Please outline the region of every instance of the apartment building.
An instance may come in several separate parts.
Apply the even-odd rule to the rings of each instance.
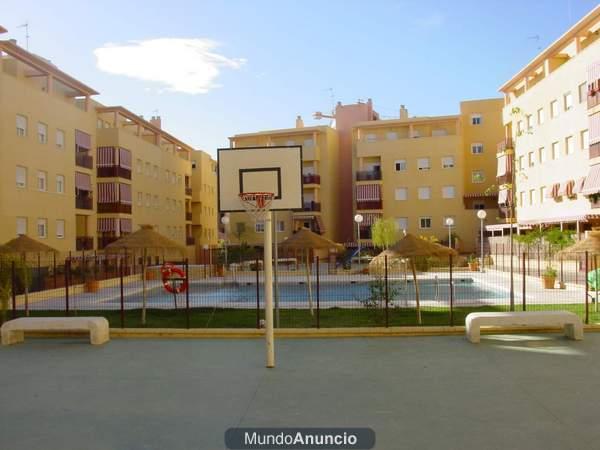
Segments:
[[[284,129],[236,135],[230,138],[230,148],[258,146],[283,146],[301,145],[303,161],[303,211],[275,213],[274,227],[277,231],[278,240],[282,241],[298,228],[305,227],[332,240],[339,240],[338,208],[337,203],[339,186],[338,177],[338,136],[335,129],[327,126],[304,127],[303,120],[299,116],[296,121],[296,128]],[[264,226],[261,222],[254,224],[245,213],[231,213],[227,234],[231,242],[243,241],[253,245],[262,245]]]
[[[218,223],[217,188],[216,161],[207,153],[201,150],[197,150],[192,153],[192,162],[191,166],[192,172],[190,189],[192,193],[191,206],[191,212],[185,214],[191,215],[192,225],[191,243],[197,242],[203,246],[215,246],[218,242]]]
[[[580,231],[596,226],[600,221],[600,204],[596,201],[600,188],[600,151],[600,110],[597,106],[600,53],[600,7],[596,7],[499,88],[504,95],[503,121],[506,139],[498,147],[498,181],[502,188],[498,201],[505,208],[514,198],[517,224],[521,227],[556,225]]]
[[[363,216],[361,226],[361,239],[371,239],[370,228],[375,221],[382,218],[394,218],[398,228],[419,235],[434,236],[443,242],[448,240],[447,219],[451,218],[453,223],[450,232],[457,237],[460,251],[472,251],[476,249],[479,221],[475,215],[479,209],[487,210],[489,222],[495,222],[499,215],[496,199],[497,194],[494,190],[496,165],[495,146],[503,132],[500,120],[502,107],[501,98],[461,102],[460,114],[434,117],[409,117],[407,109],[401,106],[399,119],[362,121],[354,126],[355,212]]]
[[[13,41],[0,41],[0,169],[4,182],[0,190],[0,242],[5,242],[20,234],[32,236],[63,252],[82,250],[99,250],[122,235],[134,231],[142,224],[153,224],[158,231],[188,247],[193,256],[192,189],[192,153],[194,149],[162,129],[159,116],[148,121],[120,106],[107,107],[91,99],[98,92],[60,70],[50,62],[21,48]],[[207,193],[216,190],[216,180],[207,178],[210,189],[197,198],[202,202]],[[213,238],[200,239],[197,245],[215,243]],[[211,219],[198,214],[198,219],[207,225]],[[198,165],[215,163],[202,159]],[[211,217],[216,229],[216,213]]]

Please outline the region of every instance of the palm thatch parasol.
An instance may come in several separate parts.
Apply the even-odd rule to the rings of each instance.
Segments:
[[[147,301],[146,278],[146,267],[147,253],[148,249],[165,250],[169,249],[179,251],[183,256],[185,253],[185,247],[153,230],[152,225],[140,225],[140,229],[117,240],[106,246],[105,250],[109,252],[123,250],[141,250],[143,255],[142,262],[142,280],[143,294],[142,317],[142,324],[146,325],[146,309]]]
[[[29,304],[28,300],[30,277],[25,256],[29,253],[33,253],[37,254],[42,253],[59,253],[56,249],[25,235],[19,235],[18,237],[11,240],[0,246],[0,254],[15,254],[20,255],[23,263],[21,270],[21,276],[24,287],[25,305],[25,312],[26,316],[29,316]]]
[[[397,269],[403,266],[402,264],[403,260],[399,256],[388,249],[386,249],[374,257],[369,263],[369,273],[381,274],[384,270],[386,255],[388,260],[388,269]]]
[[[291,237],[281,243],[281,247],[290,249],[303,250],[305,254],[305,261],[308,295],[309,309],[312,316],[314,314],[312,296],[312,290],[310,276],[309,254],[310,250],[321,249],[332,249],[340,251],[344,248],[341,244],[338,244],[320,235],[313,232],[306,228],[302,228],[294,233]]]
[[[401,240],[388,249],[395,256],[409,258],[414,281],[417,317],[418,325],[422,324],[420,307],[419,290],[415,265],[415,258],[422,256],[441,256],[456,255],[457,251],[439,244],[430,242],[407,233]]]

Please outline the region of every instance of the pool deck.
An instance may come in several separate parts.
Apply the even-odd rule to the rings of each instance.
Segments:
[[[264,369],[264,344],[262,340],[114,340],[101,347],[92,347],[82,339],[30,339],[20,345],[0,348],[0,449],[21,450],[37,448],[48,450],[164,450],[223,450],[223,434],[227,428],[237,426],[366,426],[375,429],[377,440],[376,449],[513,449],[518,450],[591,449],[600,447],[600,405],[596,394],[600,386],[600,333],[589,333],[581,343],[553,335],[483,335],[481,345],[469,344],[463,336],[393,338],[363,338],[299,340],[281,339],[276,342],[277,369]]]

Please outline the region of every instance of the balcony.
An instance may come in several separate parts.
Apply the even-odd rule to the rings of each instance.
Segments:
[[[504,152],[509,149],[514,149],[514,144],[512,138],[507,138],[497,144],[497,152],[499,153]]]
[[[372,170],[368,170],[364,171],[357,171],[356,174],[356,180],[359,181],[364,181],[381,180],[382,178],[382,174],[380,170],[376,171]]]
[[[321,210],[321,206],[320,202],[310,201],[312,202],[305,202],[303,206],[303,211],[309,211],[320,212]]]
[[[88,250],[92,250],[93,248],[93,237],[87,236],[79,236],[77,237],[76,238],[76,249],[77,251]]]
[[[589,159],[595,158],[600,156],[600,142],[596,142],[598,143],[590,144],[589,147]]]
[[[91,169],[93,168],[93,159],[91,155],[87,152],[86,152],[79,151],[75,153],[75,160],[76,166]]]
[[[192,221],[192,212],[186,212],[185,215],[185,220],[188,221]]]
[[[192,188],[187,186],[185,188],[185,195],[190,196],[192,196]]]
[[[191,245],[195,245],[195,238],[192,236],[187,236],[186,239],[186,245],[191,246]]]
[[[131,170],[115,165],[116,166],[102,167],[97,167],[97,177],[101,178],[102,177],[118,177],[126,179],[131,180]]]
[[[98,237],[98,249],[103,249],[108,245],[113,242],[114,242],[120,238],[116,236],[106,236],[104,237]]]
[[[86,196],[76,195],[76,208],[78,209],[93,210],[93,198],[90,196]]]
[[[98,203],[97,208],[97,213],[114,213],[131,214],[132,208],[131,204],[127,204],[118,202],[114,203]]]
[[[320,186],[320,175],[314,174],[309,174],[307,175],[303,175],[303,184],[319,184]]]
[[[372,200],[370,201],[357,201],[357,210],[379,210],[383,209],[382,202],[382,200]]]
[[[360,239],[363,240],[369,240],[372,238],[371,227],[369,226],[360,226]]]

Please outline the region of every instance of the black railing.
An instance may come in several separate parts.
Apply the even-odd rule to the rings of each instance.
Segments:
[[[79,236],[77,237],[76,238],[76,249],[77,251],[86,250],[92,250],[93,248],[93,237],[87,236]]]
[[[321,203],[319,202],[312,201],[310,202],[305,202],[303,206],[303,210],[306,211],[314,211],[318,212],[321,211]]]
[[[369,201],[357,201],[357,209],[360,210],[379,210],[383,208],[382,204],[382,200],[373,200]]]
[[[80,151],[75,153],[75,162],[77,166],[86,168],[91,169],[93,168],[93,159],[91,155],[87,152],[82,152]]]
[[[98,203],[97,208],[97,213],[116,213],[131,214],[132,208],[131,204],[127,204],[118,202],[114,203]]]
[[[380,170],[368,170],[364,171],[357,171],[356,174],[356,180],[358,181],[362,181],[381,180],[382,178],[382,174]]]
[[[90,196],[80,196],[76,195],[76,207],[77,209],[81,209],[92,210],[93,208],[93,198]]]
[[[100,236],[102,237],[98,237],[98,249],[103,249],[108,245],[113,242],[114,242],[120,238],[116,236]]]
[[[195,238],[192,236],[187,236],[186,239],[186,245],[195,245]]]
[[[321,179],[320,175],[314,174],[309,174],[307,175],[303,175],[303,184],[320,184]]]
[[[129,169],[118,166],[114,165],[116,166],[100,167],[97,168],[97,177],[118,177],[130,180],[131,178],[131,170]]]

